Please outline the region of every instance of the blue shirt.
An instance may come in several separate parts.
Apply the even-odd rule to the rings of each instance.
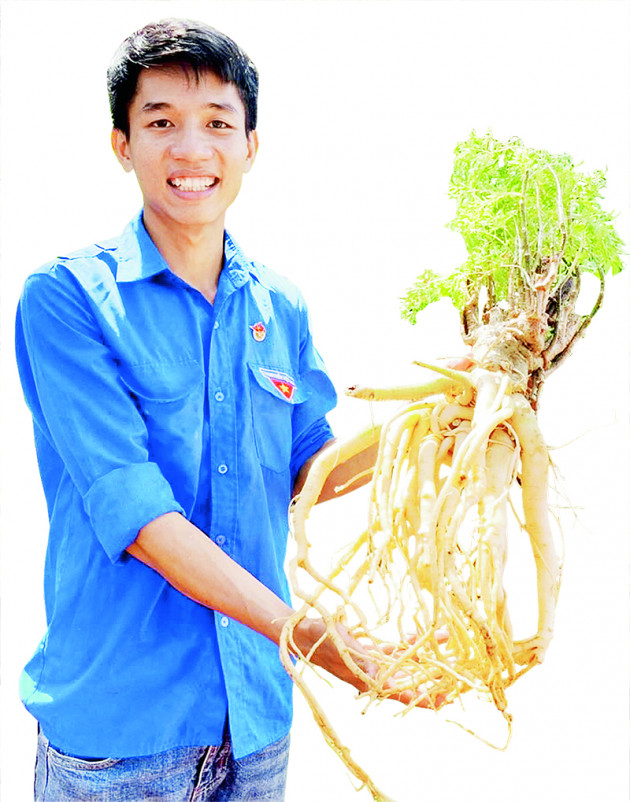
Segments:
[[[48,630],[21,677],[21,697],[53,745],[74,755],[123,757],[156,753],[173,747],[220,744],[228,711],[234,754],[238,758],[258,750],[289,732],[292,685],[279,660],[277,646],[261,635],[186,598],[154,571],[125,552],[143,525],[171,510],[185,515],[238,562],[288,603],[290,599],[284,571],[288,511],[293,481],[301,464],[333,436],[324,416],[335,405],[335,392],[313,343],[303,299],[292,283],[246,258],[226,232],[223,266],[214,305],[170,271],[138,216],[120,237],[50,261],[27,279],[17,315],[17,359],[25,396],[33,416],[37,456],[50,519],[44,585]]]

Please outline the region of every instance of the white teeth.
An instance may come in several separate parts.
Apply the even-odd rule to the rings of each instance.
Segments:
[[[206,190],[216,182],[216,178],[206,177],[178,177],[178,178],[169,179],[172,186],[183,191],[197,192]]]

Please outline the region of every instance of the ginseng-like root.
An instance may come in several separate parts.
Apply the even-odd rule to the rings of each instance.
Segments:
[[[303,678],[304,667],[312,665],[312,654],[301,654],[292,637],[295,626],[313,610],[322,618],[348,669],[364,684],[369,702],[414,691],[405,713],[420,704],[438,709],[471,689],[490,699],[510,724],[505,689],[542,658],[551,638],[560,572],[547,510],[548,454],[531,407],[521,394],[511,393],[505,376],[477,368],[470,374],[438,369],[444,375],[424,386],[386,390],[353,387],[350,394],[369,399],[412,399],[412,403],[396,413],[381,429],[371,427],[354,439],[331,447],[314,462],[303,489],[291,507],[291,523],[298,550],[291,567],[292,592],[304,602],[283,628],[280,650],[283,663],[306,698],[326,738],[350,770],[370,791],[374,799],[386,799],[342,744]],[[335,466],[378,440],[379,451],[372,479],[366,529],[332,566],[316,569],[311,559],[305,524],[327,478]],[[507,544],[507,510],[519,478],[525,528],[529,534],[537,572],[538,630],[531,638],[514,643],[503,581]],[[377,667],[376,676],[367,676],[338,632],[340,623],[360,641]]]

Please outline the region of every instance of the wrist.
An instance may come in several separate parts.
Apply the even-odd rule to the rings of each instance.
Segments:
[[[296,625],[293,629],[292,636],[293,643],[290,646],[291,652],[297,656],[308,656],[312,649],[319,646],[326,636],[326,627],[322,619],[318,618],[303,617]]]

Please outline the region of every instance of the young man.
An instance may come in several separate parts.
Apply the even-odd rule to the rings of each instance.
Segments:
[[[229,38],[202,24],[173,20],[145,27],[124,41],[108,72],[115,152],[124,169],[135,172],[143,194],[143,210],[120,236],[50,262],[27,279],[17,317],[17,356],[25,395],[33,416],[39,466],[51,521],[45,572],[46,634],[22,676],[23,701],[40,724],[35,793],[38,800],[93,799],[283,799],[291,717],[291,682],[279,662],[277,644],[282,625],[291,611],[284,572],[288,505],[315,454],[333,438],[325,416],[335,403],[335,392],[313,345],[303,300],[291,283],[246,258],[225,228],[225,216],[256,156],[257,69]],[[315,661],[341,679],[358,684],[327,639],[316,650]],[[308,619],[296,631],[298,645],[306,652],[324,633],[322,621]],[[341,465],[322,495],[325,499],[357,466]],[[372,454],[357,459],[368,465]]]

